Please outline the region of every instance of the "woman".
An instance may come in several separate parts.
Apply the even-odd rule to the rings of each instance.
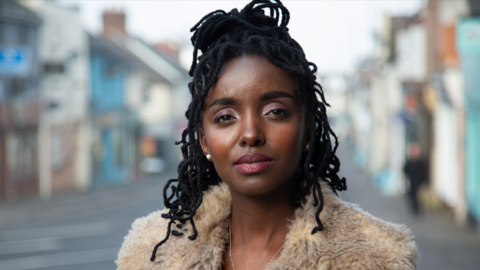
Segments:
[[[190,72],[193,79],[189,86],[192,96],[192,101],[186,113],[189,122],[180,142],[184,158],[178,167],[179,177],[169,181],[164,190],[166,210],[155,212],[146,217],[136,220],[124,242],[117,261],[119,269],[415,269],[418,253],[407,228],[382,221],[367,214],[354,205],[341,201],[335,192],[347,189],[345,180],[338,177],[340,163],[336,156],[337,138],[330,128],[326,114],[326,104],[321,86],[315,80],[316,65],[308,62],[301,47],[288,33],[289,13],[280,1],[257,0],[250,3],[240,13],[235,9],[230,12],[216,11],[206,15],[193,29],[194,58]]]

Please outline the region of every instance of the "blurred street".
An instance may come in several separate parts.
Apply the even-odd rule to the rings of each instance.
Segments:
[[[158,177],[144,180],[133,184],[95,191],[90,193],[66,196],[54,199],[49,202],[43,202],[36,200],[9,205],[1,205],[0,210],[0,270],[43,269],[55,270],[66,269],[73,270],[86,269],[97,270],[116,269],[114,261],[124,237],[127,233],[133,220],[163,207],[162,193],[163,187],[172,174],[164,173]]]
[[[162,191],[167,180],[176,176],[175,170],[184,156],[175,144],[188,124],[185,113],[191,100],[189,71],[192,63],[191,27],[205,14],[214,10],[240,8],[250,1],[158,1],[0,0],[0,270],[47,269],[115,269],[114,261],[124,237],[135,219],[163,207]],[[432,0],[350,1],[285,1],[292,18],[289,31],[318,69],[315,75],[329,104],[328,113],[329,123],[342,142],[339,154],[342,165],[340,175],[347,178],[348,190],[339,196],[358,205],[373,215],[388,221],[406,224],[413,232],[421,254],[419,269],[480,269],[480,41],[480,0],[436,1]],[[405,193],[414,205],[425,203],[429,210],[416,219],[409,211]]]
[[[67,269],[71,270],[84,269],[115,269],[114,261],[121,244],[133,220],[163,207],[162,196],[163,185],[174,173],[165,173],[157,177],[143,180],[129,185],[111,188],[73,196],[58,197],[49,202],[34,200],[0,206],[0,270],[50,269],[54,270]],[[422,258],[418,269],[452,270],[456,269],[469,270],[477,269],[480,264],[480,235],[468,229],[458,229],[454,225],[451,217],[437,213],[427,213],[425,217],[417,220],[408,215],[405,199],[399,198],[384,198],[372,186],[367,175],[356,167],[351,158],[351,154],[343,147],[339,151],[342,169],[340,174],[347,177],[349,190],[341,194],[345,200],[359,204],[363,209],[380,218],[396,223],[404,223],[413,231]]]
[[[419,270],[428,270],[432,269],[439,270],[478,270],[480,265],[480,233],[467,228],[460,229],[455,226],[453,220],[451,213],[426,212],[425,215],[417,219],[410,215],[408,211],[406,198],[384,197],[377,192],[371,183],[370,178],[362,171],[357,168],[347,150],[341,147],[339,149],[339,157],[342,163],[340,175],[347,177],[348,190],[341,193],[342,199],[358,204],[365,210],[375,216],[394,223],[405,224],[410,228],[415,238],[421,257],[418,267]]]

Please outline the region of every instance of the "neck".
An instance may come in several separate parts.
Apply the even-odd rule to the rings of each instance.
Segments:
[[[232,205],[231,224],[232,234],[236,244],[244,247],[251,246],[272,246],[283,245],[290,221],[294,218],[294,207],[289,203],[295,189],[295,185],[294,181],[289,181],[283,185],[270,193],[259,196],[243,196],[231,190],[232,198]]]

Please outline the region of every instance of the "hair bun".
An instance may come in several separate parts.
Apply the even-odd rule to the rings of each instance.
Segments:
[[[283,5],[280,0],[254,0],[245,6],[239,13],[236,8],[227,13],[221,9],[210,13],[203,17],[196,25],[192,27],[190,31],[194,33],[191,39],[194,49],[194,58],[196,58],[198,49],[205,53],[210,47],[214,43],[227,33],[234,31],[249,29],[259,33],[279,30],[288,31],[287,25],[289,21],[289,12]],[[268,9],[270,16],[265,15],[265,9]]]

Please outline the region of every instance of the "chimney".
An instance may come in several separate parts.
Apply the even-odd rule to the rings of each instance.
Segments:
[[[103,12],[103,36],[106,37],[111,37],[118,36],[120,32],[122,35],[127,36],[125,26],[125,14],[122,10],[118,10],[110,9],[112,10],[107,10]]]

